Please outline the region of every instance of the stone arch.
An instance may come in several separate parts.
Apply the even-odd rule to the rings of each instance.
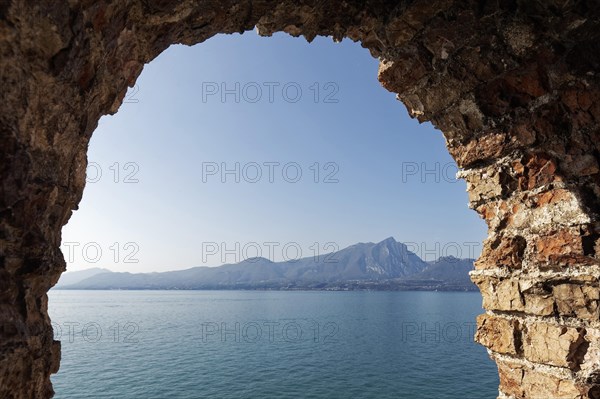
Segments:
[[[415,118],[432,121],[442,131],[468,185],[470,204],[489,224],[489,236],[472,277],[482,291],[486,313],[479,318],[477,337],[499,366],[501,398],[600,398],[600,240],[599,207],[600,161],[600,6],[594,1],[531,1],[509,0],[465,1],[443,0],[354,1],[225,0],[200,2],[159,0],[101,1],[75,0],[59,5],[49,0],[10,0],[0,3],[0,111],[0,396],[11,398],[51,398],[50,374],[58,370],[61,344],[54,342],[47,312],[47,293],[66,267],[60,250],[61,230],[82,197],[85,179],[87,145],[100,117],[117,111],[129,86],[133,85],[144,65],[173,43],[196,44],[218,33],[243,32],[257,27],[261,36],[280,31],[312,40],[317,34],[358,41],[380,60],[379,81],[402,101]]]

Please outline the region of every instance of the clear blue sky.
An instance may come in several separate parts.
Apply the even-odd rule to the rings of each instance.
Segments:
[[[360,242],[379,241],[390,236],[410,244],[421,257],[430,260],[439,255],[478,256],[485,233],[485,223],[468,207],[464,181],[453,180],[456,168],[446,150],[442,134],[431,126],[410,119],[404,106],[376,80],[378,62],[366,50],[348,40],[336,44],[329,38],[318,38],[312,43],[282,34],[267,39],[252,32],[240,35],[220,35],[194,47],[172,46],[147,66],[116,116],[103,117],[92,139],[89,152],[88,182],[81,205],[63,231],[63,249],[70,271],[102,266],[117,271],[143,272],[173,270],[203,265],[212,266],[234,261],[260,254],[275,261],[295,257],[299,247],[303,256],[313,256],[317,242],[321,253]],[[240,174],[221,174],[223,167],[234,170],[237,162]],[[231,91],[222,100],[222,83]],[[263,176],[256,176],[258,164]]]

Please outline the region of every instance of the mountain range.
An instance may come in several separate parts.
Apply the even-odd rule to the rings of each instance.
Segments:
[[[468,272],[473,269],[473,259],[460,259],[452,257],[442,257],[432,262],[425,262],[403,244],[390,237],[378,243],[359,243],[328,255],[317,258],[309,257],[287,262],[273,262],[264,258],[251,258],[235,264],[227,264],[217,267],[196,267],[184,270],[156,273],[121,273],[98,268],[75,272],[64,273],[55,288],[60,289],[261,289],[291,290],[296,289],[348,290],[361,289],[386,290],[476,290],[476,286],[470,281]]]

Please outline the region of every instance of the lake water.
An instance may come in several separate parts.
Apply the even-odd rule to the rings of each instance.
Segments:
[[[496,398],[498,381],[496,368],[483,347],[473,342],[475,317],[482,312],[480,295],[475,293],[415,292],[351,292],[171,291],[52,291],[50,295],[50,310],[56,338],[62,340],[62,359],[60,372],[52,377],[57,398],[157,398],[345,398],[468,399]]]

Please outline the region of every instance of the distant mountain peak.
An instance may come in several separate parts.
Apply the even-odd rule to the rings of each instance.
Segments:
[[[393,237],[389,237],[384,240],[374,245],[374,248],[380,250],[387,251],[387,253],[404,258],[409,254],[408,247],[404,244],[395,240]]]

